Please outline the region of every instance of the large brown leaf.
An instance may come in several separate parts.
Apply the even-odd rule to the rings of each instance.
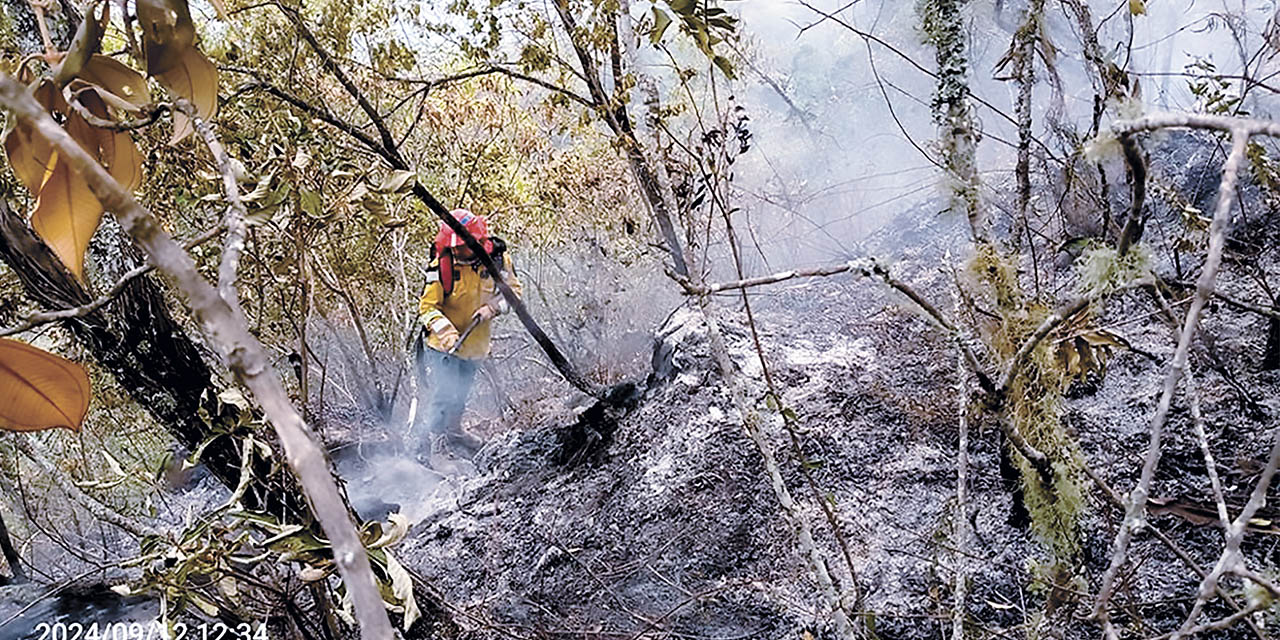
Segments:
[[[65,161],[61,159],[55,150],[53,157],[53,168],[41,186],[31,221],[32,228],[50,247],[76,277],[83,278],[84,253],[102,218],[103,208],[91,191],[83,177],[75,173]]]
[[[135,106],[141,106],[151,103],[151,96],[145,79],[140,73],[111,57],[99,54],[95,54],[85,63],[78,76],[81,79],[96,85]]]
[[[37,194],[47,175],[52,168],[52,149],[49,144],[26,127],[11,125],[4,135],[4,147],[14,173],[32,194]],[[65,114],[68,108],[62,94],[51,80],[45,79],[31,89],[33,95],[48,113]]]
[[[129,134],[125,132],[92,127],[76,114],[72,113],[68,122],[68,131],[74,131],[73,136],[83,136],[87,144],[82,142],[116,180],[128,190],[133,191],[141,186],[142,178],[142,158]],[[93,87],[78,92],[78,100],[90,113],[100,118],[108,119],[108,109],[103,99]],[[96,151],[92,148],[96,145]]]
[[[170,91],[190,101],[195,107],[200,118],[207,120],[216,115],[217,105],[218,73],[213,63],[198,50],[192,47],[183,53],[180,62],[164,73],[155,76]],[[176,144],[194,131],[194,127],[185,115],[174,111],[174,133],[170,144]]]
[[[0,339],[0,429],[12,431],[31,431],[60,427],[78,430],[87,412],[90,395],[90,381],[83,367],[64,358],[11,339]]]
[[[139,24],[143,32],[143,46],[149,75],[157,76],[168,71],[179,64],[182,54],[193,47],[195,39],[195,31],[188,5],[187,0],[136,0],[136,8]]]

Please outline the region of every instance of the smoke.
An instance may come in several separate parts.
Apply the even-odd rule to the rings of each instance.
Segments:
[[[920,68],[934,69],[933,51],[924,44],[914,2],[812,0],[812,9],[799,2],[748,2],[729,5],[742,16],[750,65],[740,69],[735,98],[749,113],[756,146],[738,163],[736,179],[747,219],[758,232],[750,239],[755,269],[827,262],[857,253],[859,241],[907,211],[923,207],[943,210],[941,170],[934,166],[936,128],[930,111],[934,80]],[[1275,2],[1182,2],[1148,3],[1148,15],[1130,16],[1125,3],[1090,2],[1105,54],[1139,81],[1145,110],[1195,110],[1198,105],[1185,74],[1196,61],[1209,61],[1221,74],[1263,76],[1278,64],[1265,36],[1276,9]],[[1022,18],[1026,3],[1011,1],[998,13],[991,3],[969,3],[970,86],[976,98],[975,116],[983,135],[979,149],[983,200],[998,209],[1011,203],[1017,127],[1011,120],[1017,84],[996,79],[996,68]],[[1082,132],[1089,128],[1095,91],[1086,72],[1076,23],[1057,9],[1045,9],[1049,56],[1062,83],[1059,96],[1039,59],[1032,106],[1035,136],[1061,158],[1073,152],[1047,125],[1052,114]],[[1243,106],[1254,115],[1271,115],[1275,106],[1272,92],[1255,88]],[[882,41],[870,42],[820,13],[833,13],[837,19]]]

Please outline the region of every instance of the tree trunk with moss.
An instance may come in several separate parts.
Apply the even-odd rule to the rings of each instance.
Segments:
[[[933,101],[934,118],[938,125],[944,167],[948,174],[952,210],[964,212],[969,221],[973,240],[983,243],[989,242],[989,230],[979,204],[979,184],[975,159],[977,140],[970,103],[968,81],[969,63],[962,10],[967,0],[924,0],[917,6],[927,43],[934,47],[938,78]]]

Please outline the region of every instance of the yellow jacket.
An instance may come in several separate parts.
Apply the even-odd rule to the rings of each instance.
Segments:
[[[496,311],[504,311],[508,308],[502,295],[483,266],[455,262],[454,267],[456,274],[451,295],[446,298],[438,274],[438,264],[432,265],[426,290],[420,300],[419,310],[422,324],[427,327],[442,314],[461,334],[469,324],[475,311],[483,305],[488,304]],[[453,355],[461,358],[473,360],[486,358],[490,352],[491,330],[491,321],[486,321],[477,326]],[[510,256],[504,257],[503,277],[517,294],[521,295],[521,286],[514,274],[514,268]],[[435,332],[429,331],[427,341],[428,347],[446,353]]]

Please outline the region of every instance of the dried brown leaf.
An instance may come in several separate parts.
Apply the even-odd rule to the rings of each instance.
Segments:
[[[157,80],[173,93],[186,99],[193,104],[199,117],[207,121],[216,114],[217,104],[218,72],[213,63],[198,50],[191,47],[183,53],[179,62],[164,73],[156,74]],[[170,144],[176,144],[192,133],[194,128],[188,117],[179,112],[174,112],[174,133]]]
[[[78,430],[86,415],[90,396],[90,385],[87,373],[81,366],[64,358],[11,339],[0,339],[0,429],[11,431],[32,431],[59,427]]]

